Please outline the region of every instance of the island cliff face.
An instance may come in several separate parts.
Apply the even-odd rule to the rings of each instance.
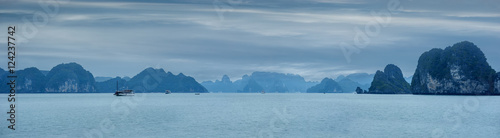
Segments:
[[[453,45],[444,49],[433,49],[422,54],[419,59],[417,68],[413,77],[411,86],[413,94],[460,95],[482,95],[499,94],[498,87],[498,75],[495,70],[493,70],[487,62],[483,53],[477,46],[470,42],[464,41]]]
[[[186,76],[182,73],[175,75],[170,72],[166,72],[162,69],[147,68],[129,80],[124,84],[130,89],[132,89],[137,92],[165,92],[165,90],[169,90],[172,92],[180,93],[199,92],[208,92],[205,87],[200,84],[193,78],[189,76]]]
[[[495,93],[500,93],[500,72],[497,73],[497,78],[495,82]]]
[[[45,77],[40,70],[34,67],[30,67],[16,72],[18,76],[17,80],[16,80],[19,85],[16,86],[16,91],[21,92],[43,92],[45,87],[45,83],[46,83]]]
[[[89,71],[85,70],[82,66],[76,63],[69,63],[65,64],[60,64],[50,70],[46,77],[47,81],[45,87],[45,92],[96,92],[95,85],[94,87],[95,81],[93,75]]]
[[[375,94],[409,94],[411,93],[410,86],[406,81],[403,76],[401,69],[395,65],[391,64],[390,64],[385,67],[384,72],[381,71],[377,71],[371,84],[371,86],[368,93]]]
[[[27,68],[22,70],[16,71],[17,78],[16,81],[16,91],[23,93],[43,93],[47,92],[62,93],[77,93],[82,92],[86,93],[95,92],[112,92],[116,91],[118,82],[118,90],[131,89],[137,92],[165,92],[165,90],[169,90],[173,92],[206,92],[208,91],[193,78],[180,73],[178,75],[174,75],[170,72],[166,73],[163,69],[158,69],[148,68],[132,78],[132,79],[116,77],[102,82],[96,82],[92,73],[86,70],[80,65],[76,63],[64,63],[54,67],[49,71],[42,71],[34,67]],[[7,84],[7,78],[8,72],[0,68],[0,82]],[[0,93],[4,93],[9,92],[9,85],[0,85]]]

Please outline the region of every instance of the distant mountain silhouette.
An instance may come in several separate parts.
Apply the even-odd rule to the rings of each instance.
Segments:
[[[206,81],[202,83],[209,91],[214,92],[250,92],[249,90],[244,88],[254,88],[251,92],[258,92],[255,90],[261,87],[263,91],[268,92],[276,92],[280,93],[295,92],[304,92],[310,87],[319,83],[315,82],[305,81],[305,79],[299,75],[291,74],[287,74],[272,72],[253,72],[250,76],[246,75],[242,76],[242,79],[231,82],[226,75],[220,80],[222,81],[217,80],[214,82],[210,81]],[[254,82],[249,81],[251,80],[255,81],[255,84],[249,84]]]
[[[368,85],[368,88],[371,83],[374,77],[374,74],[360,73],[354,73],[346,76],[342,75],[338,76],[335,80],[335,81],[339,82],[344,79],[346,78],[353,81],[358,83],[362,85]],[[366,89],[368,89],[367,87]]]
[[[170,72],[166,73],[163,69],[158,69],[148,68],[143,71],[132,78],[125,77],[123,78],[117,77],[101,82],[96,82],[93,75],[79,64],[75,63],[64,63],[53,67],[45,76],[44,72],[34,67],[32,67],[16,71],[16,92],[23,93],[23,92],[38,93],[50,92],[65,93],[90,92],[112,92],[116,91],[116,84],[118,81],[119,89],[131,89],[137,92],[165,92],[165,90],[169,90],[173,92],[207,92],[207,90],[193,78],[180,73],[179,75],[174,75]],[[6,84],[8,80],[7,79],[8,72],[0,68],[0,82]],[[6,85],[0,85],[1,93],[8,93],[10,88]]]
[[[350,93],[355,92],[356,88],[359,87],[362,89],[367,89],[371,86],[368,84],[361,84],[350,79],[346,77],[347,78],[344,78],[339,81],[336,80],[336,81],[340,86],[341,87],[343,92],[348,93]]]
[[[233,85],[233,83],[227,75],[225,75],[220,79],[222,80],[216,80],[215,82],[209,81],[205,81],[201,83],[208,91],[213,92],[237,92],[238,90],[238,89],[234,83]]]
[[[247,82],[249,83],[244,87],[242,91],[238,91],[241,92],[260,92],[264,90],[264,88],[255,81],[256,80],[251,79]]]
[[[312,88],[307,89],[307,93],[341,93],[343,92],[341,86],[334,80],[330,78],[324,78],[321,82],[321,83],[311,87]]]

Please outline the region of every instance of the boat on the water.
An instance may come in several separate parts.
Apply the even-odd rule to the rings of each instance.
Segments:
[[[134,90],[130,90],[129,89],[120,91],[117,90],[114,94],[116,96],[133,96],[136,94],[132,91]]]
[[[117,89],[115,93],[112,95],[119,96],[134,96],[135,94],[133,91],[133,90],[128,89],[120,91],[118,87],[118,80],[117,83]]]
[[[195,95],[200,95],[200,93],[195,93]]]
[[[265,91],[261,91],[261,94],[265,94]]]
[[[165,94],[171,94],[171,91],[170,90],[166,90]]]

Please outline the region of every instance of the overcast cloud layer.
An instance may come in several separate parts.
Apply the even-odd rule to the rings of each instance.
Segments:
[[[106,0],[84,1],[74,0],[57,2],[40,0],[0,0],[0,38],[6,38],[7,25],[18,25],[18,49],[17,68],[36,67],[42,70],[49,70],[59,63],[77,62],[96,76],[133,76],[147,67],[163,68],[174,73],[183,73],[194,77],[199,81],[220,79],[222,75],[228,74],[233,80],[255,71],[267,71],[298,74],[309,80],[318,81],[325,77],[332,77],[354,73],[373,73],[377,70],[382,70],[388,64],[395,64],[402,69],[404,76],[411,76],[415,71],[420,54],[433,48],[444,48],[458,42],[466,40],[477,44],[485,54],[490,64],[495,70],[500,71],[500,3],[496,0],[479,0],[475,1],[463,0],[395,0],[401,7],[396,10],[388,12],[391,0],[208,0],[139,1],[124,1]],[[372,13],[390,12],[390,21],[379,25],[379,33],[370,37],[370,42],[364,46],[357,46],[359,53],[352,54],[347,60],[339,44],[343,42],[353,46],[353,39],[357,34],[356,29],[365,30],[365,25],[378,21]],[[6,69],[7,57],[0,59],[1,67]],[[28,22],[32,23],[36,31],[25,29]],[[55,11],[47,14],[44,2],[50,4],[48,11]],[[6,39],[0,39],[1,44],[7,45]],[[378,28],[371,27],[372,32]]]

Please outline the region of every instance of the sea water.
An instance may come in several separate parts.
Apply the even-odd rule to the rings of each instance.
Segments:
[[[317,94],[295,93],[280,94],[270,93],[263,94],[237,93],[204,93],[197,95],[190,93],[181,94],[177,93],[168,94],[156,93],[138,93],[134,96],[115,97],[110,93],[103,94],[16,94],[16,123],[14,132],[6,127],[10,124],[7,120],[9,108],[7,100],[7,94],[0,94],[1,103],[0,126],[0,137],[125,137],[281,137],[457,137],[500,137],[500,96],[436,96],[414,95],[367,95],[345,94]]]

